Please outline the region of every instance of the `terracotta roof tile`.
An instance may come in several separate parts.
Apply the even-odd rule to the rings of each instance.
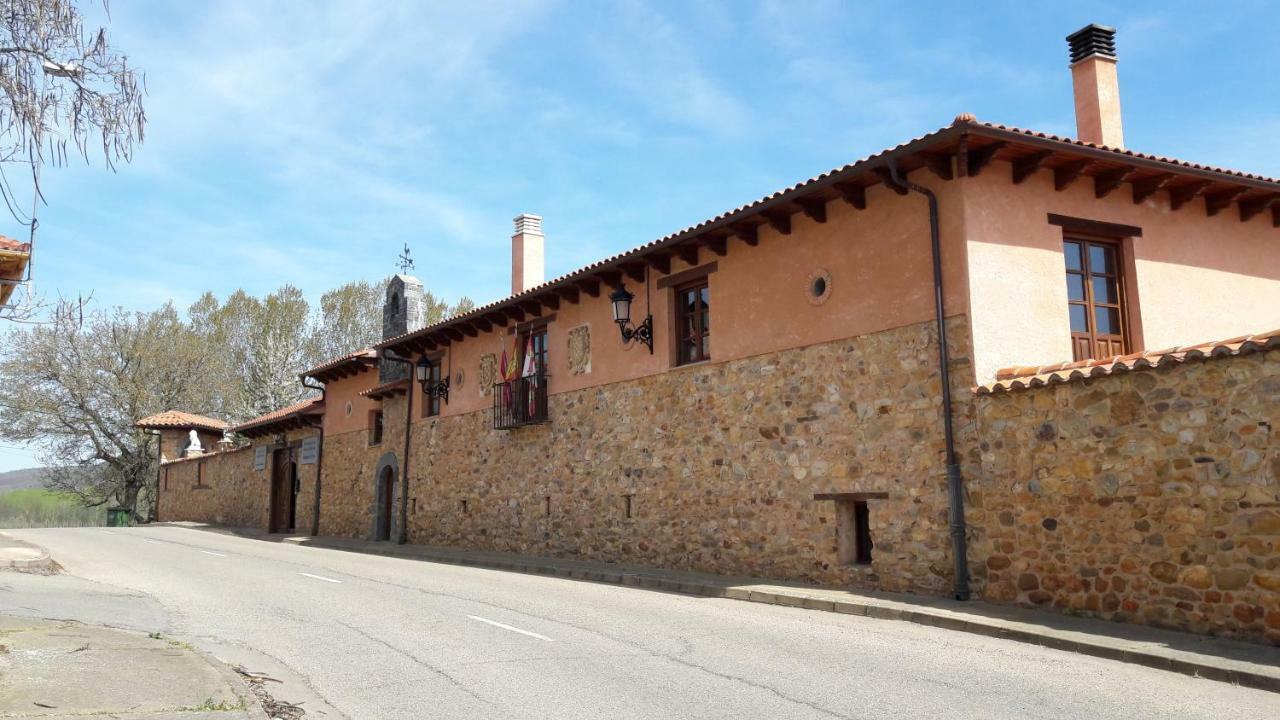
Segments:
[[[228,429],[228,424],[217,419],[180,411],[168,410],[144,418],[136,423],[137,427],[148,429],[202,429],[214,431],[222,431]]]
[[[14,239],[3,236],[0,236],[0,250],[16,252],[30,252],[31,247],[30,243],[24,243]]]
[[[322,398],[317,397],[307,399],[257,417],[231,428],[233,432],[239,433],[248,430],[272,424],[296,415],[317,413],[323,411],[324,405]]]
[[[327,361],[302,373],[302,377],[310,377],[338,369],[350,364],[358,364],[369,365],[370,359],[376,363],[377,357],[377,351],[372,348],[364,348]]]
[[[406,393],[409,386],[409,380],[403,379],[396,380],[381,384],[360,392],[359,395],[377,400]]]
[[[960,133],[975,133],[981,136],[986,129],[996,139],[1002,139],[997,135],[1012,133],[1065,146],[1064,151],[1074,147],[1103,151],[1114,156],[1116,163],[1138,159],[1157,162],[1178,168],[1224,175],[1223,182],[1231,177],[1277,185],[1274,189],[1280,191],[1280,180],[1257,175],[1118,148],[1104,146],[1046,133],[993,123],[979,121],[970,114],[962,112],[950,125],[914,138],[898,145],[828,171],[658,239],[598,261],[514,295],[477,307],[471,311],[377,343],[374,348],[392,347],[408,339],[420,337],[448,326],[482,316],[498,308],[527,300],[555,285],[574,279],[585,278],[595,271],[641,255],[660,246],[677,242],[719,225],[728,225],[746,214],[766,209],[762,206],[785,200],[783,196],[791,196],[810,190],[816,184],[853,173],[870,172],[883,160],[913,146],[912,151],[925,148],[936,141]]]
[[[997,373],[995,382],[974,388],[975,393],[981,395],[1018,391],[1122,373],[1171,366],[1190,361],[1201,361],[1215,358],[1230,357],[1280,349],[1280,328],[1266,333],[1241,336],[1224,340],[1105,358],[1040,366],[1024,366],[1001,369]]]

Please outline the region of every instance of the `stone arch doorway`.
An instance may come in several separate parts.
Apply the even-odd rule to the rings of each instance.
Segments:
[[[394,512],[395,485],[398,474],[398,463],[393,453],[387,453],[380,459],[374,478],[375,485],[374,492],[372,539],[376,541],[387,541],[391,540],[395,523]]]

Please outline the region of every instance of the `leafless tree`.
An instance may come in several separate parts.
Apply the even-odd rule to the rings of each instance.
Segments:
[[[87,162],[98,145],[108,168],[130,160],[135,146],[143,141],[146,118],[142,102],[146,81],[124,56],[111,47],[104,27],[86,33],[82,14],[72,0],[3,0],[0,4],[0,134],[0,195],[14,219],[27,227],[34,247],[38,208],[44,201],[39,176],[44,165],[62,166],[75,153]],[[27,186],[29,176],[30,204],[16,189]],[[29,306],[16,317],[29,317],[32,313]]]

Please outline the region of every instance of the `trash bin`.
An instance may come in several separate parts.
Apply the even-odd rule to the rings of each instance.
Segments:
[[[107,525],[111,527],[127,527],[131,525],[131,516],[130,511],[126,508],[113,507],[107,509]]]

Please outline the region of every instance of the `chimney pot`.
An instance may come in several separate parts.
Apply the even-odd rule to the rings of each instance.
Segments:
[[[1069,44],[1078,140],[1115,148],[1124,148],[1121,108],[1116,65],[1115,28],[1092,23],[1065,38]]]
[[[512,237],[512,295],[518,295],[533,287],[542,284],[545,279],[544,254],[545,238],[542,231],[542,216],[527,214],[518,215],[514,220],[515,231]]]

